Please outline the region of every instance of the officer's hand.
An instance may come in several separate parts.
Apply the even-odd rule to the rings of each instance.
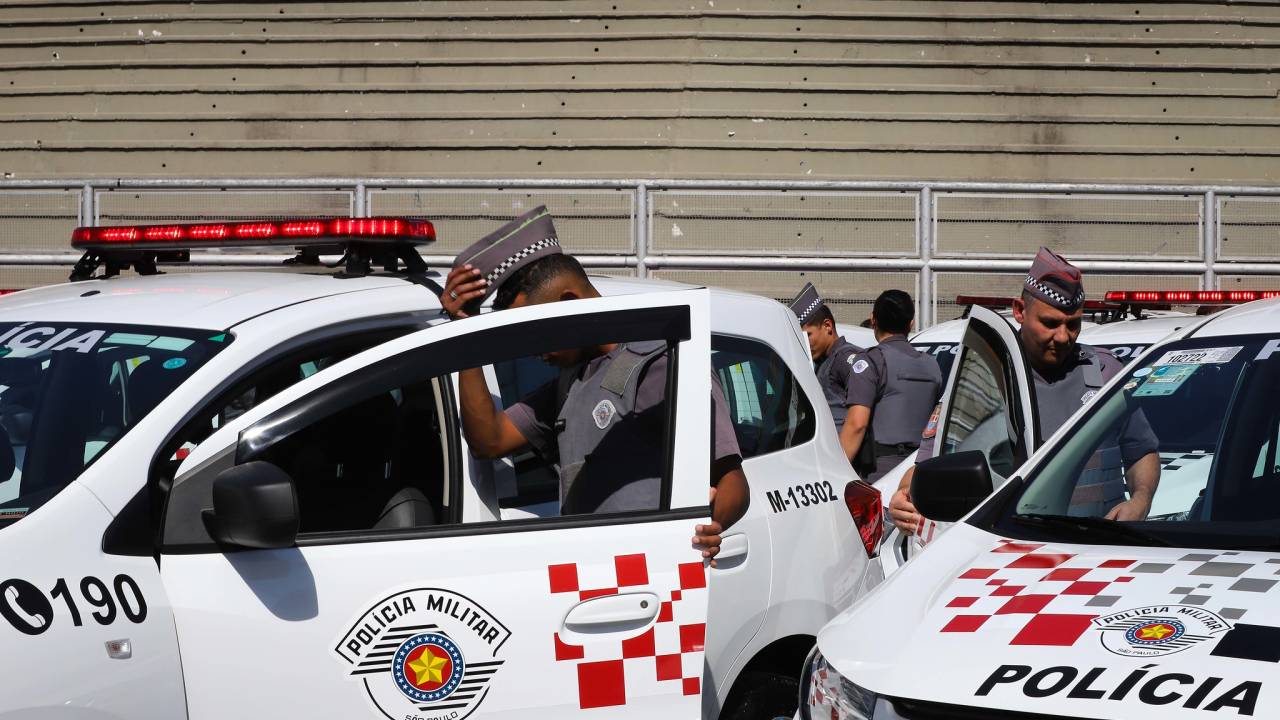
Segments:
[[[462,308],[470,301],[483,296],[488,282],[480,277],[480,271],[468,264],[451,269],[447,277],[444,291],[439,300],[444,310],[451,318],[457,319],[469,316]]]
[[[1137,495],[1116,505],[1105,515],[1106,519],[1116,521],[1140,521],[1145,519],[1150,509],[1150,500],[1147,496]]]
[[[716,567],[714,556],[720,551],[722,527],[719,522],[713,521],[708,524],[696,526],[693,544],[702,550],[702,558],[709,559],[711,567]]]
[[[892,521],[904,535],[913,535],[918,525],[919,519],[915,506],[911,502],[907,488],[899,488],[891,498],[889,509]]]

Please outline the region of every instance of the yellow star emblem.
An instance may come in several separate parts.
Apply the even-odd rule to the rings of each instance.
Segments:
[[[415,675],[415,685],[421,685],[427,682],[442,683],[444,679],[443,674],[444,668],[448,661],[447,656],[435,656],[428,647],[419,657],[409,662],[408,667]]]
[[[1139,636],[1143,639],[1154,639],[1158,640],[1162,639],[1173,632],[1173,628],[1164,624],[1159,624],[1139,630]]]

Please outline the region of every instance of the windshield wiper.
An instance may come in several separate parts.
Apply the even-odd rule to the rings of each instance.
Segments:
[[[1011,519],[1017,523],[1044,528],[1069,529],[1096,535],[1107,535],[1110,539],[1127,541],[1119,544],[1160,546],[1168,547],[1171,543],[1159,537],[1124,523],[1100,517],[1088,516],[1081,517],[1062,515],[1031,513],[1033,514],[1015,514]]]

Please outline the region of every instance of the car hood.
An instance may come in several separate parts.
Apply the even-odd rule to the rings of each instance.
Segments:
[[[1079,718],[1137,718],[1280,717],[1280,553],[1013,542],[961,523],[928,548],[858,604],[832,621],[819,635],[818,647],[833,667],[853,683],[888,697]]]

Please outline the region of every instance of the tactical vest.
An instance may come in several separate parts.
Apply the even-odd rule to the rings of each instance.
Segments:
[[[847,396],[849,367],[856,354],[864,352],[862,349],[849,343],[840,336],[827,356],[818,366],[816,374],[836,426],[837,434],[842,429],[847,413]]]
[[[1107,379],[1103,366],[1103,359],[1097,349],[1086,345],[1077,345],[1077,355],[1076,364],[1055,382],[1050,383],[1037,375],[1036,397],[1041,441],[1049,437],[1105,384]]]
[[[562,514],[658,509],[664,462],[662,430],[666,421],[665,403],[660,403],[639,416],[635,412],[638,388],[643,369],[662,356],[666,348],[665,341],[630,342],[617,350],[588,379],[578,380],[579,367],[562,372],[559,386],[562,400],[556,423]]]
[[[941,372],[936,360],[912,347],[904,339],[890,339],[869,351],[868,356],[874,363],[879,355],[879,369],[883,384],[879,392],[877,404],[873,410],[872,427],[876,442],[889,445],[918,445],[922,432],[941,394],[942,382]]]

